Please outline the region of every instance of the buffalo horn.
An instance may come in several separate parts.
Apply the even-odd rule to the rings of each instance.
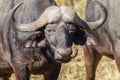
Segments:
[[[102,9],[102,13],[103,13],[100,19],[97,20],[93,22],[89,22],[81,20],[79,17],[74,18],[77,20],[75,20],[77,24],[78,24],[84,28],[89,29],[95,29],[101,27],[101,25],[103,25],[106,20],[107,16],[107,11],[105,7],[98,1],[95,1],[100,7]],[[76,16],[77,16],[77,15],[76,14]],[[89,27],[88,28],[88,26],[89,26]]]
[[[81,19],[75,12],[75,11],[70,8],[66,6],[62,6],[60,7],[62,18],[63,21],[66,22],[72,22],[73,24],[77,24],[80,28],[90,30],[91,29],[95,29],[100,27],[105,21],[107,17],[107,10],[106,9],[100,2],[96,1],[95,1],[101,8],[103,13],[102,17],[99,19],[93,22],[88,22]]]
[[[56,22],[59,18],[60,20],[60,14],[59,7],[56,6],[52,6],[46,9],[37,20],[31,23],[27,24],[21,24],[15,21],[14,16],[15,11],[16,11],[19,6],[16,7],[15,6],[11,12],[11,17],[12,15],[11,19],[12,18],[11,22],[12,21],[14,26],[15,26],[17,30],[22,31],[34,31],[45,26],[46,24]]]
[[[96,1],[97,4],[101,7],[103,14],[101,18],[93,22],[88,22],[81,19],[79,17],[75,12],[75,11],[70,8],[66,6],[61,6],[60,8],[56,6],[52,6],[47,8],[36,21],[33,22],[28,24],[21,24],[15,21],[14,16],[14,14],[17,9],[20,5],[20,4],[13,8],[13,10],[12,10],[10,15],[11,15],[12,20],[11,20],[17,29],[17,30],[22,31],[34,31],[45,26],[46,24],[53,23],[58,21],[62,18],[63,21],[66,22],[73,22],[71,23],[76,24],[80,26],[80,28],[86,29],[90,30],[88,29],[95,29],[100,27],[105,21],[107,17],[107,11],[106,9],[100,2]]]
[[[91,29],[95,29],[101,27],[103,25],[107,18],[107,11],[105,7],[104,8],[103,4],[96,0],[95,2],[97,3],[102,10],[102,14],[103,13],[101,17],[101,18],[94,22],[87,22],[87,23]]]

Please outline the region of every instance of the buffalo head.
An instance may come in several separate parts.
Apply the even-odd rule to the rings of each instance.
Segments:
[[[57,60],[64,61],[68,61],[77,54],[75,52],[75,55],[72,54],[73,52],[71,47],[74,41],[75,45],[76,44],[84,45],[86,41],[86,36],[85,30],[89,30],[98,28],[100,26],[105,22],[107,13],[106,9],[100,4],[102,3],[97,2],[97,3],[101,8],[103,12],[103,14],[101,18],[94,22],[88,22],[81,19],[80,18],[75,12],[75,11],[70,8],[66,6],[60,6],[62,7],[54,6],[48,7],[37,20],[29,24],[21,24],[15,21],[14,16],[14,14],[17,9],[21,4],[17,5],[19,6],[14,7],[10,13],[10,18],[11,22],[15,28],[19,31],[24,32],[34,32],[41,31],[41,29],[45,31],[41,32],[44,34],[46,41],[49,46],[49,47],[54,54],[54,58]]]

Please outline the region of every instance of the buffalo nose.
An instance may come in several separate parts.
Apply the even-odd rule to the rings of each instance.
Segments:
[[[70,57],[70,56],[72,53],[72,49],[70,48],[65,49],[59,48],[57,50],[57,54],[61,55],[63,57],[61,58],[66,58]]]

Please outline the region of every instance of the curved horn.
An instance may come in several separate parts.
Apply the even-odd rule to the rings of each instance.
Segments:
[[[106,9],[102,3],[96,0],[95,2],[97,3],[102,10],[102,14],[101,18],[94,22],[85,22],[88,24],[91,29],[95,29],[101,27],[103,25],[107,18],[108,14]]]
[[[75,12],[75,11],[70,8],[66,6],[59,7],[61,8],[61,13],[63,14],[62,19],[66,22],[72,22],[78,25],[80,26],[78,27],[89,30],[90,29],[94,29],[98,28],[102,25],[104,25],[102,24],[106,21],[107,15],[107,10],[106,9],[100,2],[96,1],[95,2],[101,7],[103,14],[101,18],[94,22],[88,22],[81,19]]]
[[[10,23],[15,20],[14,18],[14,14],[17,9],[24,3],[22,2],[20,3],[13,8],[8,15],[9,15],[9,17]],[[13,21],[12,19],[13,17]]]
[[[91,22],[83,21],[83,20],[79,18],[77,14],[74,16],[76,16],[75,19],[76,23],[80,25],[81,26],[83,27],[81,28],[84,28],[88,30],[91,29],[96,29],[100,27],[102,26],[100,25],[103,25],[107,18],[107,16],[108,14],[106,9],[103,5],[103,4],[98,1],[95,1],[100,7],[102,10],[103,16],[102,14],[101,18],[93,22]]]
[[[89,27],[86,22],[79,17],[74,10],[67,6],[62,6],[60,7],[62,18],[62,20],[65,22],[69,22],[67,23],[71,22],[71,23],[79,25],[79,27],[85,29],[89,28]]]
[[[48,7],[43,13],[44,14],[40,14],[42,15],[35,21],[29,24],[21,24],[15,21],[14,17],[12,17],[12,21],[15,26],[16,26],[17,30],[22,31],[34,31],[40,28],[41,28],[48,23],[52,23],[58,21],[59,20],[61,15],[60,14],[59,7],[55,6],[50,6],[52,7]],[[12,16],[14,16],[14,14],[17,8],[15,9],[13,9],[11,15]]]

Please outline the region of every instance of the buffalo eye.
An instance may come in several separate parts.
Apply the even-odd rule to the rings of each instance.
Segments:
[[[45,30],[45,33],[50,36],[54,35],[55,31],[55,28],[57,24],[48,24]]]
[[[76,28],[75,27],[70,29],[69,28],[69,33],[75,33],[76,32]]]
[[[48,29],[46,30],[48,35],[53,35],[55,31],[54,29]]]
[[[54,32],[54,30],[50,29],[48,29],[47,32],[50,33]]]
[[[76,31],[76,27],[72,24],[67,24],[67,26],[69,33],[75,33]]]

